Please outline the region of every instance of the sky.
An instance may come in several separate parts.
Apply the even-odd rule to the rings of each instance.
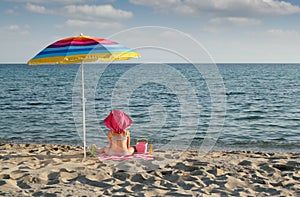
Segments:
[[[137,51],[141,54],[140,62],[180,62],[185,61],[227,63],[300,63],[300,0],[165,0],[0,0],[0,34],[1,38],[0,57],[0,63],[25,63],[45,47],[58,40],[67,37],[76,36],[80,34],[111,39]]]

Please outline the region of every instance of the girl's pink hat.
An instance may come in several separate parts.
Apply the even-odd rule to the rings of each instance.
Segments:
[[[127,114],[120,110],[112,110],[109,115],[108,115],[104,121],[104,123],[107,127],[108,128],[118,133],[122,133],[123,132],[132,124],[132,120],[130,118]]]

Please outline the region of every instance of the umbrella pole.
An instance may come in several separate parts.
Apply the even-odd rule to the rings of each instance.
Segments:
[[[84,160],[86,157],[86,133],[85,118],[85,95],[84,88],[85,90],[84,83],[84,65],[82,60],[81,64],[82,78],[82,109],[83,115],[82,113],[83,127],[83,141],[84,145],[83,143],[84,149]]]

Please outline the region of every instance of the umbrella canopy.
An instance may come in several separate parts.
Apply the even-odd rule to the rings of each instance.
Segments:
[[[128,48],[113,41],[108,40],[103,38],[96,38],[88,36],[81,35],[79,36],[71,37],[60,40],[50,45],[44,49],[40,52],[28,62],[29,65],[50,64],[73,64],[85,62],[106,61],[123,60],[127,60],[131,58],[135,58],[139,57],[139,54]]]
[[[138,53],[128,48],[113,41],[108,40],[103,38],[98,38],[87,36],[80,34],[81,35],[63,39],[53,43],[48,46],[40,52],[27,63],[30,65],[53,64],[72,64],[81,63],[82,83],[82,109],[83,113],[82,117],[83,121],[83,132],[84,154],[84,158],[86,158],[86,138],[85,115],[85,109],[84,76],[84,62],[106,61],[106,62],[118,60],[127,60],[132,58],[136,58],[140,56]]]
[[[127,114],[120,110],[112,110],[105,120],[104,119],[104,123],[107,127],[108,128],[118,133],[122,133],[123,132],[132,124],[132,120],[130,118]]]

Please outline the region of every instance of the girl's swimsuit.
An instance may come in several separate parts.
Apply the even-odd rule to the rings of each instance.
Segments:
[[[115,140],[123,141],[127,140],[127,136],[123,137],[111,137],[111,140],[117,141]]]

